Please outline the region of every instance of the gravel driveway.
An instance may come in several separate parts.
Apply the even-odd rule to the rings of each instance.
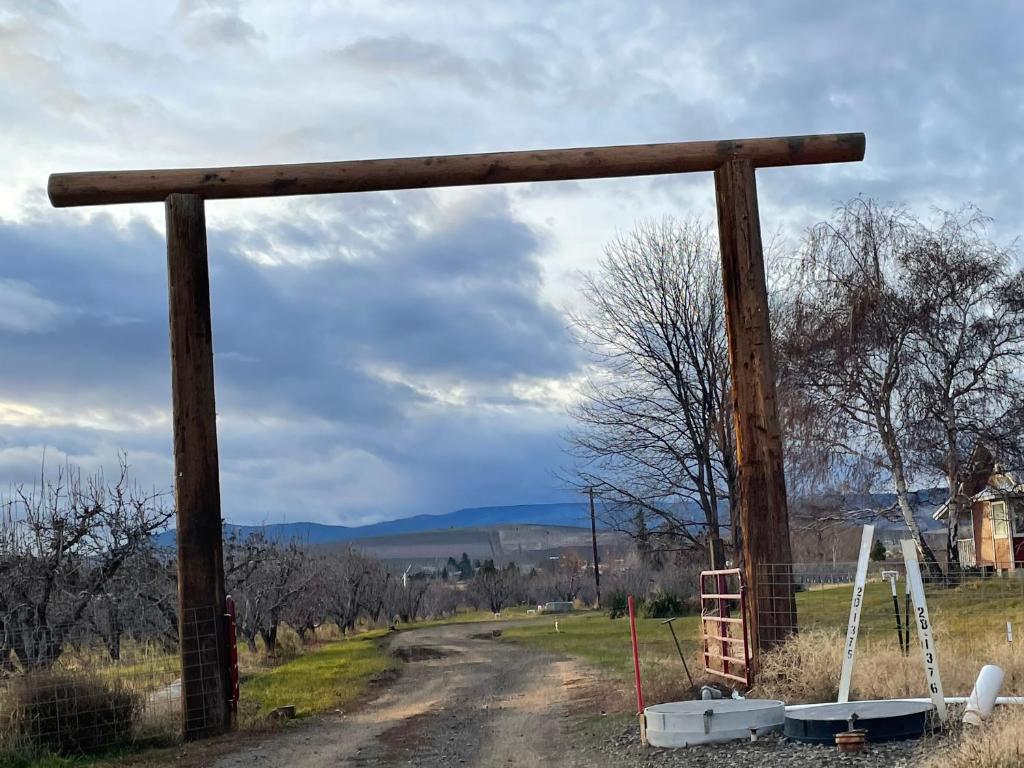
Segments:
[[[638,745],[636,722],[630,717],[602,717],[589,695],[600,683],[600,677],[580,663],[502,641],[491,633],[509,623],[447,625],[393,635],[390,650],[406,662],[402,675],[372,701],[349,713],[310,720],[272,734],[212,763],[217,768],[322,768],[338,766],[413,766],[443,768],[460,765],[490,767],[578,766],[759,768],[853,766],[908,767],[936,744],[936,740],[872,746],[862,755],[845,756],[830,748],[791,744],[780,737],[716,746],[663,751]]]

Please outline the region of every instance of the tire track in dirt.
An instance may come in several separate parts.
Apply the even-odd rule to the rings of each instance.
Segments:
[[[591,677],[578,663],[498,640],[494,630],[504,625],[469,624],[441,626],[399,633],[391,638],[390,651],[406,661],[402,675],[377,698],[342,716],[320,718],[285,730],[214,763],[215,768],[268,768],[275,766],[318,768],[342,765],[447,767],[455,765],[510,768],[552,764],[574,766],[566,727],[572,712],[578,711]]]

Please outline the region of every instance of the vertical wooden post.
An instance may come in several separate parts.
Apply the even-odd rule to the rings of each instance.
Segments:
[[[775,393],[775,373],[754,169],[749,160],[730,159],[715,170],[715,181],[728,339],[732,371],[732,391],[738,467],[739,508],[743,539],[743,555],[752,656],[756,666],[758,652],[783,640],[795,629],[796,615],[790,580],[792,563],[781,436]]]
[[[181,662],[183,731],[186,739],[202,738],[224,732],[229,726],[230,675],[226,642],[225,598],[209,281],[204,200],[195,194],[171,194],[165,201],[169,291],[169,308],[177,528],[179,620]]]

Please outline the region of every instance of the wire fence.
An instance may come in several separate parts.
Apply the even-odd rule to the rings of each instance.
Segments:
[[[5,654],[0,660],[0,747],[68,754],[91,753],[134,744],[167,744],[180,740],[183,726],[194,731],[217,727],[224,721],[207,707],[221,682],[222,666],[227,644],[218,629],[218,611],[210,608],[186,612],[183,625],[184,653],[171,638],[122,634],[113,647],[102,633],[85,632],[79,624],[52,626],[0,617],[0,648]],[[182,698],[182,670],[195,683],[184,708]]]
[[[922,563],[922,581],[937,652],[948,695],[968,694],[981,665],[996,662],[1007,672],[1003,690],[1009,695],[1024,695],[1024,570],[999,572],[971,570],[950,573],[931,573]],[[796,630],[804,653],[817,642],[824,652],[842,654],[850,619],[857,563],[841,563],[834,565],[767,565],[759,569],[754,605],[760,643],[769,645]],[[917,630],[918,618],[910,596],[904,562],[872,562],[869,567],[862,598],[859,602],[859,632],[855,650],[863,687],[875,689],[880,682],[865,677],[909,673],[907,686],[914,688],[922,663]]]

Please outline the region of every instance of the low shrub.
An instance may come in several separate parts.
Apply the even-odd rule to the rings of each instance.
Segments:
[[[134,725],[142,709],[142,702],[139,696],[117,681],[108,682],[94,676],[51,671],[31,673],[13,679],[0,702],[0,727],[7,742],[65,755],[97,752],[125,744],[132,739]]]
[[[617,619],[628,615],[628,597],[624,594],[615,594],[610,596],[608,606],[608,615],[610,619]]]
[[[660,619],[676,617],[683,615],[687,612],[683,601],[674,594],[661,591],[655,591],[644,600],[641,610],[642,615],[647,618],[656,618]]]

